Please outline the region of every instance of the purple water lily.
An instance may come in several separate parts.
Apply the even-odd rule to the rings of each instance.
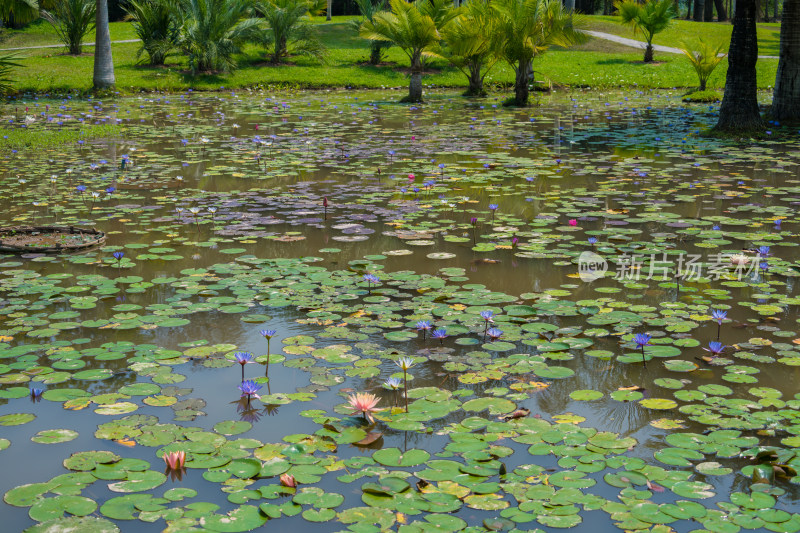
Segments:
[[[650,345],[651,335],[645,333],[635,334],[633,341],[637,344],[637,347],[641,349],[642,353],[642,358],[643,364],[646,368],[646,359],[644,347]]]
[[[260,396],[256,393],[263,387],[252,380],[248,380],[242,382],[238,387],[242,393],[241,396],[243,397],[247,396],[248,401],[252,398],[260,399]]]

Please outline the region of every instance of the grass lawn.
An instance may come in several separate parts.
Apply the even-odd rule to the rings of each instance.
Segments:
[[[711,43],[722,42],[729,43],[732,30],[731,22],[698,22],[675,19],[670,27],[655,36],[653,43],[659,45],[680,48],[682,39],[691,44],[699,36]],[[586,29],[609,33],[645,42],[641,34],[634,35],[631,27],[622,25],[617,22],[618,18],[613,16],[585,16]],[[757,23],[757,33],[759,44],[759,54],[776,56],[779,54],[780,28],[780,23]]]
[[[408,67],[408,59],[400,49],[388,49],[385,65],[375,67],[366,64],[368,53],[367,43],[355,35],[346,22],[350,17],[337,17],[331,22],[316,18],[323,40],[328,48],[328,60],[324,65],[302,57],[292,57],[286,65],[274,66],[265,63],[266,51],[254,45],[248,46],[239,57],[239,69],[232,74],[189,76],[186,59],[179,55],[170,58],[168,66],[155,68],[137,64],[136,55],[140,43],[123,43],[112,45],[118,90],[128,93],[142,90],[180,91],[190,88],[201,90],[270,86],[289,88],[380,87],[406,87],[408,82],[402,70]],[[546,77],[556,84],[581,87],[687,88],[696,86],[696,75],[683,55],[657,54],[657,64],[642,64],[640,51],[603,40],[592,40],[586,44],[569,50],[553,49],[533,63],[539,79]],[[93,47],[86,47],[82,56],[67,56],[61,48],[19,51],[21,67],[13,72],[18,91],[43,93],[71,90],[87,90],[91,86]],[[40,22],[23,31],[9,31],[0,48],[58,43],[48,24]],[[466,80],[460,72],[441,61],[434,61],[422,83],[450,87],[466,87]],[[487,77],[487,86],[498,89],[513,84],[513,72],[507,65],[499,64]],[[774,84],[778,60],[758,60],[758,86],[766,89]],[[112,41],[136,38],[129,23],[111,23]],[[710,87],[722,87],[728,62],[723,61],[710,80]],[[610,23],[620,35],[630,35],[630,29]],[[606,17],[590,17],[602,22]],[[730,25],[718,25],[729,31]]]

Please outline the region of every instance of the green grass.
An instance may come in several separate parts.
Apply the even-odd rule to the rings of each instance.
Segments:
[[[668,29],[656,35],[653,42],[659,45],[680,48],[682,39],[690,43],[699,35],[708,41],[729,43],[732,30],[731,22],[706,22],[702,23],[675,19]],[[637,40],[644,42],[644,38],[639,34],[635,35],[631,27],[622,25],[617,22],[618,17],[610,16],[585,16],[586,29],[608,33]],[[780,23],[758,23],[757,32],[759,44],[759,54],[777,56],[779,53]],[[656,52],[657,59],[661,59],[664,54]]]
[[[141,91],[181,91],[189,88],[204,90],[265,86],[315,88],[355,87],[360,88],[407,87],[407,78],[402,70],[408,68],[408,58],[397,48],[389,48],[386,60],[388,64],[376,67],[366,64],[368,53],[367,43],[354,34],[342,17],[328,23],[319,16],[315,21],[328,48],[328,60],[324,65],[302,57],[290,58],[290,63],[278,67],[265,64],[266,51],[254,45],[247,47],[239,59],[239,69],[232,74],[189,76],[185,58],[178,55],[170,58],[168,67],[155,68],[136,64],[136,53],[140,45],[136,43],[114,44],[113,50],[118,90],[127,93]],[[683,88],[697,86],[696,76],[685,57],[672,54],[658,54],[659,64],[642,64],[640,51],[603,40],[592,40],[587,44],[568,50],[554,49],[535,61],[537,77],[545,76],[556,84],[581,87]],[[81,57],[66,56],[59,48],[20,51],[22,68],[14,69],[17,91],[44,93],[74,90],[84,91],[90,89],[93,65],[92,48],[87,48]],[[422,83],[448,87],[466,87],[466,80],[460,72],[441,61],[435,61]],[[47,25],[39,23],[24,32],[12,32],[16,44],[34,42],[46,43],[45,38],[54,38]],[[500,64],[486,77],[489,88],[509,87],[513,82],[513,72],[507,65]],[[778,60],[758,60],[758,86],[766,89],[774,84]],[[112,40],[122,40],[134,37],[129,23],[112,23]],[[723,86],[727,62],[723,61],[709,81],[710,88]]]

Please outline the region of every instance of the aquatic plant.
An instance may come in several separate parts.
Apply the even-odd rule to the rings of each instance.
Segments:
[[[361,413],[365,419],[372,423],[374,423],[373,413],[377,411],[376,407],[380,400],[374,395],[369,393],[354,393],[347,398],[350,405],[350,409],[355,413]]]

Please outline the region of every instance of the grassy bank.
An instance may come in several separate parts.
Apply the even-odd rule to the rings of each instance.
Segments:
[[[239,69],[232,74],[190,76],[184,57],[173,56],[166,67],[148,67],[137,63],[138,42],[112,45],[118,89],[122,92],[153,91],[180,91],[189,88],[204,90],[266,86],[278,86],[312,88],[355,87],[361,88],[404,87],[408,82],[403,70],[408,67],[408,60],[401,50],[393,48],[388,51],[385,64],[376,67],[366,64],[368,53],[366,42],[355,35],[343,19],[338,18],[329,24],[318,18],[320,32],[329,51],[326,63],[322,64],[300,57],[290,58],[290,63],[278,66],[266,64],[264,48],[249,46],[239,58]],[[554,49],[535,61],[534,67],[539,79],[546,77],[554,83],[568,86],[661,88],[692,87],[696,85],[696,76],[684,57],[672,54],[658,54],[656,64],[641,64],[641,52],[615,43],[594,39],[588,43],[570,50]],[[49,92],[90,89],[94,48],[86,47],[83,55],[77,57],[65,55],[62,49],[40,49],[19,51],[21,67],[13,73],[18,92]],[[55,38],[49,25],[40,22],[23,31],[10,32],[2,47],[52,44]],[[423,83],[451,87],[466,87],[466,80],[460,72],[441,61],[433,61]],[[513,83],[513,71],[506,65],[499,64],[487,77],[487,84],[494,88],[506,87]],[[758,86],[767,89],[774,84],[777,60],[760,60],[758,66]],[[135,39],[129,23],[112,23],[112,40]],[[723,62],[709,81],[712,87],[723,86],[727,63]],[[618,35],[628,35],[630,30],[615,24]],[[602,21],[603,17],[590,17]]]

